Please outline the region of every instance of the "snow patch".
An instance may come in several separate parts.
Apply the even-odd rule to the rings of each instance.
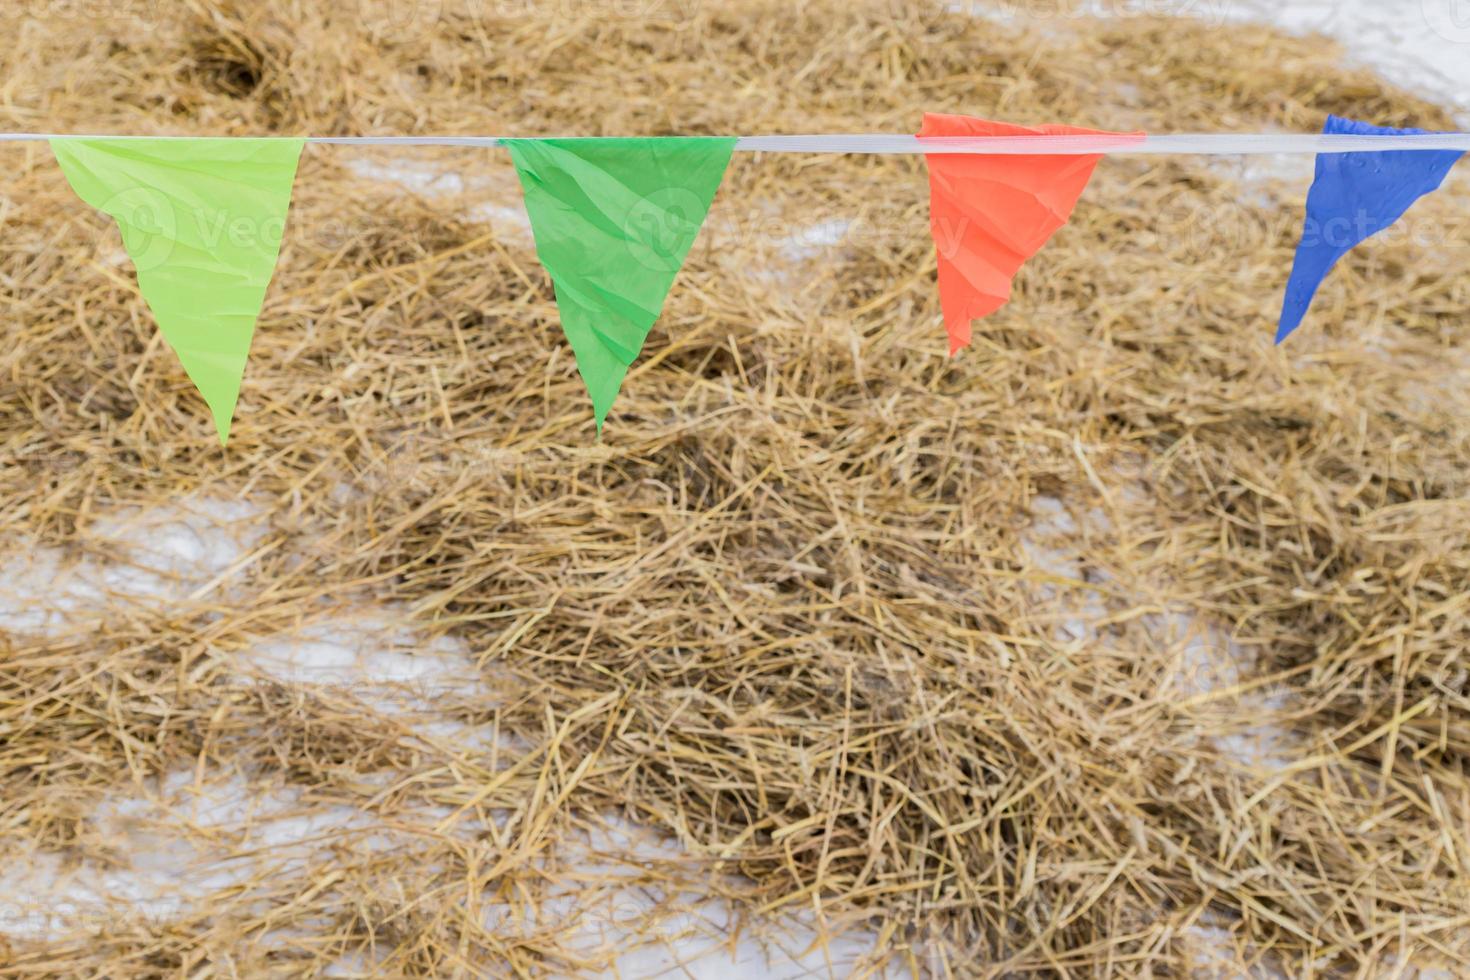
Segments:
[[[425,739],[451,751],[479,754],[494,750],[516,754],[530,747],[491,724],[472,724],[448,716],[453,707],[469,707],[478,718],[504,702],[505,696],[491,686],[462,641],[448,636],[425,638],[411,620],[407,611],[392,605],[354,609],[290,633],[273,636],[236,653],[232,662],[247,683],[268,680],[345,694],[388,715],[402,717]]]
[[[1243,960],[1241,946],[1234,934],[1226,928],[1215,924],[1203,924],[1190,927],[1185,932],[1185,939],[1191,962],[1190,976],[1202,980],[1285,980],[1285,975],[1276,969],[1264,965],[1246,966]],[[1205,921],[1220,920],[1220,916],[1212,916]]]
[[[66,854],[35,849],[6,856],[0,880],[0,935],[39,941],[120,921],[168,922],[195,910],[212,895],[330,860],[337,847],[385,849],[397,846],[414,822],[429,830],[451,814],[446,807],[416,817],[396,813],[392,830],[359,807],[313,801],[262,772],[253,777],[190,770],[102,798],[90,816],[85,846]],[[638,879],[640,865],[652,860],[677,860],[684,854],[675,841],[629,823],[616,823],[569,846],[571,874],[542,914],[567,916],[589,954],[616,955],[616,976],[652,976],[675,971],[695,977],[846,975],[860,968],[876,947],[877,935],[857,929],[824,942],[825,930],[809,918],[749,923],[722,900],[697,891],[658,895]],[[168,607],[225,590],[269,532],[262,508],[239,500],[189,499],[168,507],[120,509],[96,519],[86,530],[87,556],[73,561],[52,548],[10,554],[0,566],[0,629],[38,629],[61,627],[81,614]],[[389,605],[357,608],[262,641],[233,655],[243,677],[342,687],[376,707],[403,715],[423,738],[469,752],[525,749],[490,726],[464,723],[442,709],[450,702],[492,706],[498,701],[463,644],[448,638],[426,640],[416,632],[405,609]],[[629,886],[591,889],[589,877],[620,869]],[[349,974],[363,968],[362,959],[339,962],[332,972]],[[632,945],[645,924],[655,929],[656,942]]]
[[[347,169],[360,178],[381,182],[394,183],[406,189],[425,197],[448,196],[463,194],[466,188],[465,181],[461,173],[456,170],[414,161],[405,157],[397,159],[379,159],[356,157],[346,163]]]
[[[1389,81],[1427,97],[1446,100],[1464,110],[1470,110],[1470,4],[1463,0],[1412,0],[1406,3],[1386,3],[1381,0],[1294,0],[1288,4],[1273,0],[1221,0],[1218,11],[1225,20],[1265,22],[1296,34],[1324,34],[1344,44],[1353,59],[1380,72]]]
[[[1170,645],[1180,644],[1180,658],[1177,669],[1169,682],[1185,698],[1229,690],[1242,682],[1254,658],[1221,630],[1182,612],[1150,620],[1157,634]],[[1243,725],[1214,735],[1210,739],[1220,753],[1252,770],[1278,772],[1290,765],[1290,736],[1281,726],[1273,723]],[[1236,697],[1238,719],[1269,717],[1283,710],[1286,704],[1284,695],[1270,691],[1241,691]]]
[[[524,244],[532,242],[529,219],[519,195],[519,186],[499,179],[499,175],[494,173],[468,180],[462,170],[401,157],[359,157],[348,161],[346,167],[356,176],[370,180],[395,184],[426,198],[459,197],[468,193],[496,198],[469,205],[463,214],[471,220],[488,223]]]
[[[1088,571],[1082,567],[1075,542],[1081,530],[1078,520],[1059,498],[1038,495],[1032,502],[1030,512],[1032,523],[1021,533],[1020,544],[1032,576],[1040,581],[1038,592],[1042,600],[1053,602],[1059,616],[1053,635],[1058,642],[1067,643],[1097,639],[1096,624],[1108,614],[1099,592],[1084,586],[1090,583],[1107,581],[1107,575],[1100,570]],[[1106,531],[1111,525],[1102,511],[1094,510],[1084,516],[1083,523],[1091,530]]]
[[[244,778],[178,771],[153,786],[105,797],[92,816],[102,853],[69,863],[59,855],[36,851],[12,856],[0,871],[3,895],[25,895],[25,901],[0,901],[0,935],[40,941],[76,930],[99,929],[120,919],[163,924],[195,910],[215,892],[246,888],[258,877],[327,860],[349,834],[353,850],[393,848],[403,837],[404,815],[395,815],[393,831],[356,807],[312,803],[290,786],[252,784]],[[761,976],[783,978],[856,975],[901,976],[891,968],[867,973],[879,938],[871,929],[857,928],[833,936],[809,915],[753,920],[738,917],[725,901],[699,891],[687,881],[666,888],[648,882],[647,867],[682,860],[686,853],[671,837],[611,816],[602,826],[569,835],[545,870],[558,885],[534,921],[522,921],[510,907],[492,902],[484,913],[486,926],[497,931],[572,925],[574,949],[597,961],[612,957],[613,966],[599,976],[628,978],[677,975],[716,980]],[[337,962],[328,973],[347,976],[366,967],[362,954],[353,954]],[[421,815],[426,828],[448,815],[440,809]],[[279,942],[308,938],[292,929],[273,937]]]
[[[1072,26],[1087,18],[1116,20],[1152,16],[1172,16],[1192,19],[1226,30],[1231,23],[1266,23],[1296,35],[1322,34],[1341,43],[1356,62],[1375,70],[1392,83],[1465,110],[1470,110],[1470,0],[1408,0],[1404,3],[1374,0],[1109,0],[950,0],[947,10],[1003,23],[1014,23],[1042,29]],[[1470,120],[1470,111],[1461,120]]]
[[[783,237],[776,242],[779,253],[789,261],[798,262],[818,257],[825,251],[843,242],[853,227],[853,222],[845,219],[831,219],[798,229],[790,235]]]
[[[191,497],[166,507],[118,509],[82,529],[88,552],[113,557],[109,562],[93,556],[71,562],[61,550],[21,542],[0,559],[0,629],[34,633],[60,628],[79,613],[104,609],[114,600],[157,610],[182,602],[217,595],[248,566],[248,554],[265,538],[268,528],[262,507],[246,501]]]
[[[37,850],[9,856],[0,872],[0,902],[0,932],[21,938],[44,939],[90,925],[101,926],[122,916],[154,922],[168,921],[185,913],[197,900],[224,889],[241,886],[269,868],[298,865],[345,833],[376,827],[375,822],[355,807],[304,805],[298,791],[285,786],[254,786],[238,775],[200,784],[192,771],[178,771],[151,787],[105,797],[91,816],[103,853],[69,863],[59,854]],[[354,840],[357,846],[387,846],[387,838],[369,839]]]
[[[364,609],[359,613],[340,616],[257,644],[236,656],[236,662],[244,669],[258,671],[280,682],[349,687],[358,690],[410,689],[426,700],[443,693],[470,693],[480,687],[479,675],[461,642],[446,636],[425,643],[406,620],[393,616],[391,609]]]
[[[553,919],[576,922],[578,940],[572,946],[600,959],[621,949],[611,969],[595,975],[610,978],[684,976],[708,980],[743,980],[748,977],[795,978],[815,976],[909,976],[890,967],[868,972],[879,938],[871,929],[826,930],[809,915],[789,915],[773,919],[740,920],[726,901],[693,890],[652,888],[636,880],[640,865],[680,860],[685,853],[675,840],[615,816],[607,816],[602,825],[571,839],[558,856],[557,865],[578,869],[542,911]],[[584,884],[606,878],[627,878],[630,886],[599,892],[591,903],[583,900]]]
[[[528,215],[523,207],[489,202],[476,205],[469,210],[468,215],[474,220],[486,222],[514,233],[519,233],[517,237],[527,242],[531,241],[531,228]]]
[[[1112,526],[1106,514],[1097,508],[1078,516],[1060,498],[1037,496],[1030,506],[1031,524],[1021,533],[1020,544],[1032,579],[1039,582],[1037,595],[1055,609],[1053,637],[1058,643],[1095,642],[1099,637],[1098,625],[1110,612],[1098,591],[1084,587],[1090,583],[1104,585],[1112,580],[1105,570],[1083,568],[1077,542],[1088,534],[1108,533]],[[1181,697],[1189,698],[1227,690],[1243,682],[1254,662],[1251,654],[1221,629],[1182,611],[1144,617],[1151,636],[1168,649],[1179,649],[1178,665],[1164,683]],[[1245,724],[1243,719],[1269,717],[1285,708],[1284,695],[1254,690],[1233,695],[1241,723],[1210,737],[1218,752],[1252,770],[1279,771],[1289,764],[1289,734],[1275,723]]]

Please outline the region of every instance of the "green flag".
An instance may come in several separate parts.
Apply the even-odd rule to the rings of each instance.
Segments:
[[[593,403],[599,433],[629,366],[634,362],[699,231],[724,174],[736,142],[734,138],[613,138],[605,139],[505,139],[520,179],[540,261],[551,276],[563,327]]]
[[[222,446],[226,442],[254,329],[278,257],[302,139],[57,139],[50,146],[72,188],[85,202],[115,218],[136,270],[140,289],[163,334],[210,407]]]

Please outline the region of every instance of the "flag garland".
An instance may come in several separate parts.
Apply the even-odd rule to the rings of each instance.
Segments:
[[[162,333],[210,408],[221,445],[226,444],[254,330],[279,254],[297,165],[304,143],[299,139],[240,139],[154,140],[56,139],[50,148],[77,196],[115,219],[138,278],[139,288]]]
[[[634,362],[705,219],[733,152],[734,138],[617,138],[613,139],[518,139],[505,141],[522,184],[524,199],[541,263],[552,279],[562,325],[593,403],[599,433],[629,367]]]
[[[1300,325],[1320,284],[1337,261],[1363,240],[1390,227],[1420,198],[1438,188],[1463,153],[1458,151],[1380,151],[1319,155],[1316,160],[1314,181],[1308,192],[1306,218],[1286,289],[1275,341],[1278,345]],[[1381,127],[1329,115],[1324,127],[1325,134],[1360,135],[1428,135],[1425,130]]]
[[[1102,155],[991,156],[968,154],[926,153],[931,189],[931,232],[936,247],[940,301],[952,355],[971,343],[971,321],[995,312],[1010,300],[1012,282],[1020,269],[1068,220]],[[958,115],[925,114],[920,138],[1073,135],[1140,137],[1144,134],[1123,134],[1052,125],[1031,128]]]
[[[210,408],[221,443],[226,444],[254,330],[279,254],[297,166],[305,142],[412,142],[419,138],[96,138],[9,134],[4,139],[45,139],[77,196],[115,219],[147,303],[163,335]],[[893,137],[710,137],[523,139],[464,137],[443,142],[507,147],[520,180],[539,258],[553,283],[561,321],[591,399],[599,433],[630,366],[634,363],[700,230],[735,149],[842,148],[841,152],[915,152]],[[1005,306],[1019,268],[1066,224],[1103,153],[1132,145],[1142,152],[1174,152],[1209,144],[1203,152],[1261,152],[1275,140],[1301,150],[1303,137],[1158,137],[1057,126],[1033,128],[963,116],[928,114],[914,143],[925,156],[931,188],[930,219],[942,313],[952,356],[971,342],[971,322]],[[1357,244],[1392,225],[1421,197],[1438,188],[1465,150],[1463,135],[1380,127],[1332,116],[1327,121],[1276,336],[1277,344],[1297,328],[1331,267]],[[1413,149],[1377,150],[1377,138]],[[976,139],[996,141],[977,150]]]

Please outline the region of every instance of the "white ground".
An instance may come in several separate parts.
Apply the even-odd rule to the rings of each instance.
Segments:
[[[96,824],[116,840],[120,864],[65,866],[55,854],[8,854],[0,869],[0,894],[19,904],[0,907],[0,932],[30,936],[48,935],[65,919],[118,907],[165,919],[200,894],[248,879],[261,861],[290,861],[310,852],[326,829],[357,828],[373,846],[392,846],[392,836],[358,811],[311,808],[284,784],[263,789],[236,773],[177,773],[161,787],[97,801]],[[115,598],[149,607],[228,593],[231,577],[250,564],[262,534],[257,508],[240,501],[201,498],[154,512],[119,511],[98,522],[94,532],[115,546],[115,561],[70,563],[57,554],[16,541],[0,558],[0,628],[21,631],[62,631],[72,619]],[[1353,58],[1377,68],[1393,81],[1461,106],[1470,120],[1470,0],[1091,0],[1085,12],[1112,18],[1168,12],[1228,24],[1245,19],[1270,20],[1292,31],[1319,31],[1343,41]],[[262,644],[241,656],[240,669],[306,681],[352,684],[357,692],[383,689],[383,707],[402,703],[404,683],[425,697],[443,688],[494,698],[462,650],[451,643],[425,644],[405,625],[402,612],[386,606]],[[629,954],[618,964],[623,977],[846,976],[874,942],[873,934],[849,933],[825,949],[809,926],[788,926],[777,949],[766,951],[746,939],[731,948],[716,941],[728,919],[719,904],[691,895],[688,915],[702,927],[668,946]],[[1176,614],[1159,620],[1159,628],[1190,638],[1176,682],[1187,695],[1230,685],[1238,675],[1240,654],[1217,627]],[[1025,553],[1038,573],[1074,579],[1080,572],[1062,542],[1078,523],[1061,501],[1037,500]],[[352,164],[359,172],[427,196],[473,196],[487,189],[460,176],[375,157]],[[784,238],[775,251],[794,265],[820,259],[825,249],[840,247],[851,225],[836,218]],[[1267,730],[1222,737],[1218,748],[1245,766],[1273,768],[1282,764],[1283,733]],[[1203,974],[1234,977],[1231,934],[1217,922],[1192,931]],[[527,224],[515,195],[500,187],[469,206],[470,214],[512,234],[526,235]],[[1061,16],[1056,0],[958,0],[952,5],[985,16],[1039,20]],[[1100,611],[1058,601],[1058,641],[1086,640]],[[240,824],[245,828],[226,853],[201,853],[184,829]],[[677,846],[627,826],[624,843],[600,841],[633,855],[664,853]],[[585,922],[590,943],[618,942],[617,915]],[[435,730],[434,737],[478,738],[481,733]],[[624,908],[636,910],[647,898],[630,889]],[[342,963],[343,972],[363,971],[369,964]]]

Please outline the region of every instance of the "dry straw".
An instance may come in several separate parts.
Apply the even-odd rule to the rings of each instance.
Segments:
[[[664,942],[690,890],[727,896],[738,929],[797,914],[833,933],[862,926],[880,939],[867,968],[958,976],[1371,976],[1470,970],[1469,422],[1470,250],[1464,173],[1413,211],[1408,235],[1365,246],[1346,259],[1287,348],[1269,344],[1310,164],[1155,158],[1105,161],[1075,219],[1024,272],[1013,305],[977,326],[974,349],[949,360],[939,320],[920,160],[741,155],[600,443],[518,208],[509,162],[497,151],[310,150],[228,451],[148,317],[111,226],[72,199],[43,146],[5,153],[0,271],[8,340],[0,354],[0,523],[9,547],[97,557],[104,514],[208,495],[255,501],[263,534],[241,562],[176,602],[73,609],[62,627],[0,636],[0,853],[127,866],[94,814],[100,799],[223,774],[292,791],[304,808],[370,817],[325,823],[307,858],[251,852],[248,817],[190,831],[199,849],[255,858],[254,870],[167,917],[81,917],[45,934],[0,934],[0,976],[315,976],[333,961],[385,976],[551,975],[600,968],[631,942]],[[1308,131],[1329,111],[1386,124],[1450,128],[1447,112],[1344,64],[1333,45],[1258,28],[1155,18],[1004,20],[902,2],[355,3],[121,0],[108,6],[12,1],[4,10],[2,128],[135,133],[563,133],[906,132],[926,110],[1154,131]],[[397,604],[423,634],[458,637],[493,696],[404,694],[392,712],[348,689],[241,675],[242,651],[365,602]],[[587,858],[589,828],[618,815],[678,841],[665,858]],[[577,942],[581,909],[617,899],[632,883],[653,899],[616,944]],[[362,163],[462,173],[416,193]]]

